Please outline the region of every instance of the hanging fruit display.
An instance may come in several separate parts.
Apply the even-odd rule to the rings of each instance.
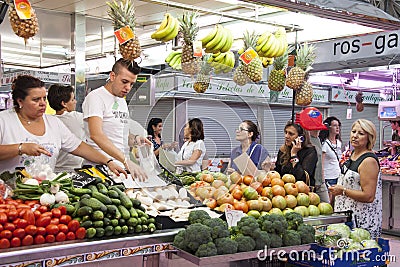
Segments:
[[[200,71],[197,75],[195,82],[193,85],[194,90],[198,93],[203,93],[207,90],[210,85],[211,74],[212,68],[210,64],[208,62],[211,57],[211,55],[209,54],[205,54],[207,55],[203,56],[203,60],[201,63],[201,67]]]
[[[263,71],[263,65],[261,60],[259,56],[255,53],[255,57],[247,64],[243,63],[243,67],[241,68],[245,74],[251,81],[256,82],[260,81],[262,79]],[[243,36],[244,45],[243,49],[245,51],[250,48],[254,49],[256,47],[257,39],[257,35],[254,31],[250,34],[247,30]],[[236,77],[240,77],[240,75],[236,75]]]
[[[19,3],[16,8],[14,1],[9,1],[10,10],[9,11],[9,18],[10,24],[13,30],[16,35],[25,39],[25,42],[30,38],[35,36],[39,30],[39,26],[37,17],[35,12],[28,1],[24,0]]]
[[[316,46],[305,43],[298,47],[296,51],[296,60],[295,67],[291,68],[287,76],[286,82],[286,86],[294,90],[300,89],[305,81],[306,74],[311,68],[316,56],[314,52]]]
[[[135,31],[135,18],[136,20],[134,4],[132,0],[122,0],[117,2],[115,0],[111,2],[106,2],[109,7],[108,14],[111,19],[112,19],[115,32],[120,32],[121,40],[118,38],[120,42],[119,47],[120,53],[124,59],[132,61],[140,56],[141,52],[141,47],[137,36],[134,31]]]
[[[182,70],[181,62],[182,56],[182,52],[180,51],[173,51],[166,57],[165,61],[170,67],[176,70]]]
[[[157,31],[154,32],[151,36],[151,38],[156,40],[158,41],[167,42],[174,39],[178,34],[180,28],[178,19],[177,19],[170,14],[169,13],[165,13],[164,18],[159,27]]]
[[[205,49],[206,53],[216,53],[220,52],[224,53],[230,50],[232,46],[233,42],[233,36],[230,30],[225,28],[221,25],[217,24],[211,32],[206,36],[202,39],[202,44]]]
[[[280,27],[273,33],[268,31],[262,34],[257,40],[257,45],[255,48],[260,57],[265,57],[269,58],[278,57],[282,56],[287,49],[288,46],[286,34],[286,30],[282,27]]]
[[[283,55],[276,58],[275,59],[273,63],[273,70],[271,70],[268,80],[268,86],[270,90],[277,91],[281,91],[284,89],[286,78],[286,72],[285,70],[288,64],[288,55],[292,49],[290,48],[285,51]]]
[[[208,61],[214,69],[214,72],[217,74],[222,73],[220,72],[226,73],[231,71],[235,64],[235,56],[233,52],[229,51],[224,53],[220,52],[211,55],[208,59]]]
[[[193,43],[196,39],[199,28],[196,21],[198,14],[197,12],[184,12],[181,18],[179,18],[180,25],[180,29],[182,33],[183,37],[182,56],[181,63],[182,67],[182,71],[187,74],[193,75],[199,72],[200,67],[199,64],[199,58],[194,57]]]

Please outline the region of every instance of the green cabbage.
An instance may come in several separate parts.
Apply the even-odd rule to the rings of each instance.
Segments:
[[[365,249],[378,248],[378,252],[379,251],[383,250],[381,248],[375,240],[362,240],[361,243],[364,248]]]
[[[338,223],[340,224],[332,224],[327,227],[327,230],[333,230],[337,232],[341,235],[342,238],[349,238],[351,232],[350,227],[343,223]]]
[[[363,240],[367,240],[371,239],[370,233],[366,230],[361,228],[354,228],[352,232],[351,230],[350,237],[350,238],[354,240],[354,241],[361,242]]]

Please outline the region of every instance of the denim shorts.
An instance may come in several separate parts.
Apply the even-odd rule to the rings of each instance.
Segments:
[[[338,178],[334,179],[325,179],[325,182],[329,183],[331,186],[336,185],[338,181]]]

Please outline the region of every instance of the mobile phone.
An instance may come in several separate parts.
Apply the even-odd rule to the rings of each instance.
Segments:
[[[328,188],[331,187],[331,186],[326,180],[325,183]]]

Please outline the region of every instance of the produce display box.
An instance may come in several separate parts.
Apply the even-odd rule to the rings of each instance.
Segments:
[[[289,266],[319,267],[366,267],[385,266],[388,264],[389,252],[390,251],[389,240],[378,238],[378,244],[383,250],[379,252],[377,248],[347,252],[343,252],[342,258],[338,258],[333,255],[334,254],[328,253],[333,251],[332,248],[324,247],[317,244],[311,244],[311,251],[316,253],[308,253],[302,256],[308,256],[308,259],[288,259]]]

